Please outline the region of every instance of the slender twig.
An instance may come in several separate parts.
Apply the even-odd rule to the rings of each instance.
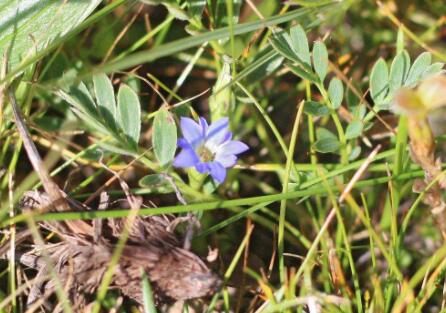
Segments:
[[[17,129],[22,140],[29,159],[33,167],[43,184],[45,190],[53,202],[54,206],[60,211],[69,211],[70,208],[66,200],[63,196],[58,187],[52,180],[49,173],[45,167],[36,147],[31,139],[29,132],[25,124],[22,112],[17,103],[13,90],[9,87],[8,93]]]
[[[194,231],[194,227],[200,228],[200,224],[195,212],[188,212],[186,218],[187,219],[188,223],[185,234],[184,235],[183,245],[183,249],[188,250],[190,250]],[[187,205],[186,201],[182,195],[180,189],[176,185],[173,179],[169,175],[165,174],[163,174],[163,176],[170,184],[174,190],[177,198],[179,202],[183,205]]]
[[[115,39],[111,46],[109,48],[101,64],[105,64],[111,55],[113,51],[119,42],[124,36],[140,14],[144,6],[142,3],[139,7],[137,12],[133,15],[131,19],[125,26],[118,35]]]
[[[62,212],[71,210],[67,200],[64,196],[59,188],[51,178],[49,173],[44,164],[32,140],[29,132],[24,122],[22,111],[18,105],[11,86],[8,90],[9,100],[11,104],[15,122],[18,131],[29,159],[35,171],[42,182],[44,188],[56,210]],[[88,234],[90,230],[87,223],[79,223],[67,221],[67,226],[71,228],[74,232]]]
[[[431,53],[442,61],[446,61],[446,55],[428,45],[423,41],[399,20],[391,11],[387,4],[380,1],[376,1],[377,6],[380,8],[379,12],[383,15],[390,19],[393,24],[399,28],[401,28],[406,35],[413,41],[423,48]]]

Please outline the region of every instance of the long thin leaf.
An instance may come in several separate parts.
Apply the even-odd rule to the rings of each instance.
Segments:
[[[108,73],[109,72],[120,70],[144,63],[188,49],[202,44],[209,41],[218,40],[228,38],[229,31],[229,27],[225,27],[201,34],[196,36],[183,38],[154,48],[149,50],[135,53],[128,56],[124,59],[114,62],[106,64],[98,69],[101,71]],[[236,25],[233,28],[233,34],[238,35],[258,30],[258,29],[275,25],[297,19],[304,18],[314,12],[314,9],[302,8],[281,15],[277,15],[260,20]],[[319,13],[322,10],[333,6],[333,4],[323,5],[318,8]]]

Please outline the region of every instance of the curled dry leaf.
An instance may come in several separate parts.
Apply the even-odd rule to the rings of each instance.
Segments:
[[[155,299],[159,303],[175,300],[185,300],[209,296],[217,290],[220,284],[220,278],[211,271],[197,255],[181,248],[181,242],[168,228],[173,217],[162,215],[160,216],[137,217],[129,232],[129,236],[120,259],[114,272],[111,287],[119,289],[123,294],[142,305],[143,301],[141,282],[142,269],[146,272],[152,285]],[[73,221],[81,229],[88,229],[87,233],[73,233],[69,227],[65,227],[64,223],[42,222],[42,227],[55,232],[61,237],[62,241],[58,243],[48,243],[27,251],[24,245],[18,245],[19,261],[26,266],[37,270],[39,275],[44,276],[48,274],[44,255],[49,256],[58,274],[61,284],[67,288],[69,298],[76,312],[83,311],[94,296],[111,259],[116,243],[124,229],[125,219],[110,219],[90,224],[81,220]],[[50,205],[48,196],[44,193],[27,192],[21,202],[24,210],[34,210]],[[43,295],[54,291],[56,282],[50,279],[33,288],[27,303],[32,303]],[[74,210],[84,210],[89,208],[68,198],[68,202]]]

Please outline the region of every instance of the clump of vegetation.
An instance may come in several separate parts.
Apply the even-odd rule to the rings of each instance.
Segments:
[[[316,0],[264,1],[249,0],[31,1],[23,2],[0,0],[0,232],[0,312],[429,312],[445,312],[446,259],[446,220],[444,156],[446,88],[445,7],[442,1],[349,1]]]

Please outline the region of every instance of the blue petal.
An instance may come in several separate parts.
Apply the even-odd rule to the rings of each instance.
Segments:
[[[223,143],[224,143],[231,140],[233,135],[232,132],[228,131],[222,142]]]
[[[240,141],[239,141],[233,140],[235,141],[229,141],[225,143],[219,147],[219,152],[223,153],[224,154],[239,154],[244,152],[248,150],[249,148],[246,144]]]
[[[214,161],[219,163],[224,166],[223,167],[227,168],[232,167],[236,164],[237,158],[235,155],[231,154],[229,154],[217,153],[214,159]]]
[[[205,174],[203,173],[208,173],[210,169],[209,168],[208,163],[199,163],[195,164],[195,169],[200,173]]]
[[[225,117],[218,120],[210,125],[206,134],[206,145],[211,151],[215,151],[219,145],[229,138],[230,138],[231,135],[228,128],[229,124],[229,120]]]
[[[217,162],[210,162],[212,163],[208,163],[209,171],[210,169],[210,174],[215,181],[219,183],[221,183],[225,180],[226,174],[226,170],[223,166],[223,165]]]
[[[193,149],[183,149],[176,157],[173,162],[174,167],[181,167],[185,168],[194,166],[200,161],[198,157]]]
[[[183,138],[179,138],[177,142],[177,146],[184,149],[192,149],[192,147],[188,141]]]
[[[199,118],[199,123],[202,129],[202,133],[205,138],[209,126],[206,120],[202,117]]]
[[[193,120],[189,118],[185,117],[181,117],[180,123],[182,132],[185,139],[194,147],[199,146],[203,140],[204,142],[204,139],[202,127]]]

